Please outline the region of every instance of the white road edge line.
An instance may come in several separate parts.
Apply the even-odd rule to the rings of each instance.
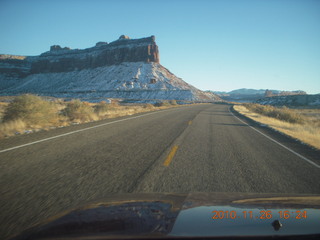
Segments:
[[[125,121],[142,117],[154,114],[161,112],[172,110],[173,109],[165,109],[167,110],[157,111],[129,118],[122,119],[106,123],[86,128],[73,131],[55,136],[43,139],[25,144],[13,147],[6,149],[0,150],[0,154],[1,153],[9,151],[20,148],[38,143],[50,140],[61,137],[84,131],[91,129],[92,129],[119,122]]]
[[[289,148],[277,141],[270,137],[253,127],[249,125],[245,122],[240,119],[233,114],[230,110],[231,107],[228,109],[231,114],[240,121],[251,128],[252,129],[264,136],[270,140],[276,143],[292,153],[309,163],[314,166],[320,169],[320,165],[317,164],[305,157],[296,152]]]

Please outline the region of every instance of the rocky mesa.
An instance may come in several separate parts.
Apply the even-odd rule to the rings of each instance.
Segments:
[[[38,56],[26,56],[0,55],[0,95],[14,95],[24,93],[32,93],[57,97],[65,97],[93,99],[106,98],[119,98],[143,100],[144,99],[168,99],[198,101],[214,101],[220,99],[215,95],[204,92],[188,84],[173,74],[167,69],[160,64],[159,51],[154,36],[138,39],[131,39],[123,34],[119,39],[110,43],[104,42],[99,42],[93,47],[85,49],[72,49],[55,45],[50,47],[50,51],[43,53]]]
[[[104,66],[117,65],[124,62],[152,62],[159,63],[159,54],[157,45],[156,45],[154,36],[140,39],[129,39],[129,37],[122,35],[118,40],[109,44],[106,42],[98,42],[95,47],[82,50],[72,50],[68,47],[62,48],[58,45],[51,46],[50,51],[42,54],[31,64],[31,73],[65,72],[90,68],[95,68]]]

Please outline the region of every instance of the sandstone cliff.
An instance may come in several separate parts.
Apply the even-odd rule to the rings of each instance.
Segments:
[[[37,60],[32,63],[31,69],[31,73],[67,72],[75,70],[79,70],[89,68],[94,68],[119,64],[123,62],[154,62],[159,63],[159,57],[158,48],[155,42],[155,36],[141,39],[130,39],[121,37],[116,41],[109,43],[98,44],[94,47],[82,50],[72,50],[68,48],[62,48],[59,46],[53,46],[49,52],[41,54]]]
[[[212,101],[214,97],[203,92],[188,84],[181,79],[177,77],[159,63],[159,53],[154,36],[140,39],[131,39],[123,34],[119,39],[110,43],[104,42],[99,42],[93,47],[81,50],[77,48],[73,50],[67,47],[61,47],[58,45],[51,46],[50,51],[34,57],[28,57],[4,55],[0,55],[0,95],[8,95],[24,93],[33,93],[61,97],[88,98],[99,98],[106,97],[136,99],[170,99],[183,100]]]
[[[58,45],[51,46],[50,51],[44,53],[36,57],[25,57],[19,56],[20,58],[9,55],[1,55],[0,60],[0,72],[9,75],[15,75],[23,77],[29,74],[41,73],[66,72],[83,69],[114,65],[124,62],[154,62],[159,63],[159,54],[157,45],[156,45],[154,36],[140,39],[130,39],[126,36],[122,36],[117,40],[111,43],[101,42],[97,43],[95,47],[81,50],[77,49],[73,50],[67,47],[62,48]]]

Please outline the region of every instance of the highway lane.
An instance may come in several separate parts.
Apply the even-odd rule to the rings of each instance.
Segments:
[[[228,105],[206,104],[204,105],[188,106],[151,113],[92,123],[7,139],[0,141],[0,222],[1,227],[0,236],[7,236],[14,233],[67,209],[107,196],[111,193],[152,192],[228,192],[283,193],[320,193],[320,170],[281,146],[255,131],[231,114]],[[51,139],[8,151],[1,152],[6,149],[47,138]],[[319,164],[319,159],[309,159]]]
[[[200,112],[196,117],[180,139],[174,145],[179,147],[169,168],[158,165],[144,179],[143,183],[137,186],[137,190],[142,191],[160,192],[164,191],[173,192],[178,192],[182,189],[187,192],[191,191],[208,192],[248,192],[281,193],[320,193],[319,173],[320,169],[313,166],[285,149],[281,146],[251,129],[245,124],[237,119],[228,111],[226,106],[216,106]],[[319,159],[314,159],[314,162],[319,163]]]

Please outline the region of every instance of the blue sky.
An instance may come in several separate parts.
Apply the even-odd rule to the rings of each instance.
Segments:
[[[135,39],[155,35],[160,52],[160,63],[172,72],[194,86],[204,90],[228,91],[241,88],[292,90],[304,90],[311,94],[320,93],[320,0],[220,0],[163,0],[159,1],[123,0],[108,1],[98,0],[56,0],[52,1],[40,0],[0,0],[0,53],[23,55],[37,55],[48,50],[51,45],[59,44],[63,47],[80,48],[93,47],[97,41],[113,41],[123,34]]]

